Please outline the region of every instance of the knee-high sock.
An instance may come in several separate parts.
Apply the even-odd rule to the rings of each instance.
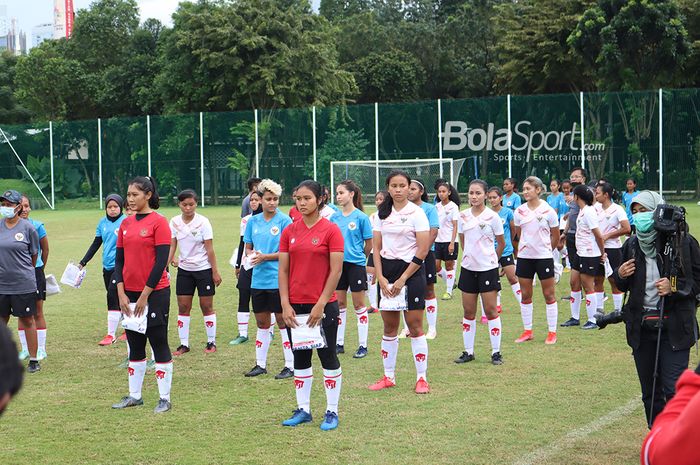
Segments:
[[[237,320],[238,332],[239,336],[248,338],[248,327],[250,316],[250,312],[237,312]]]
[[[365,347],[367,347],[368,332],[369,322],[367,307],[363,307],[355,311],[357,318],[359,345]]]
[[[273,336],[274,338],[274,331],[276,323],[276,317],[275,313],[271,313],[271,324],[269,330],[270,336],[270,340]]]
[[[470,354],[474,354],[474,344],[476,329],[476,320],[470,320],[463,318],[462,326],[463,328],[463,339],[465,351]]]
[[[342,383],[342,372],[341,368],[334,370],[323,370],[324,374],[324,385],[327,401],[327,410],[338,414],[338,406]]]
[[[489,332],[492,349],[492,354],[500,351],[501,339],[502,331],[501,320],[500,316],[494,319],[490,319],[488,323]]]
[[[216,343],[216,336],[217,318],[215,313],[210,315],[203,316],[207,338],[208,343]]]
[[[280,330],[281,340],[282,340],[283,354],[285,362],[285,367],[289,368],[290,370],[294,370],[294,359],[290,341],[288,333],[286,329]]]
[[[580,309],[582,297],[582,291],[572,291],[570,299],[571,309],[571,317],[579,321],[580,317]]]
[[[374,279],[374,273],[367,273],[367,278],[368,292],[367,290],[370,306],[373,308],[377,308],[378,304],[377,299],[377,288],[376,284],[372,284],[372,280]]]
[[[270,331],[268,327],[263,329],[258,329],[255,343],[256,347],[256,364],[262,368],[266,368],[266,362],[270,344]]]
[[[519,305],[521,302],[521,291],[519,282],[514,283],[516,284],[511,284],[510,286],[515,297]]]
[[[180,344],[184,346],[189,347],[189,331],[190,321],[191,317],[187,315],[178,315],[177,326],[178,324],[178,333],[180,341]]]
[[[426,317],[428,324],[429,330],[434,330],[436,329],[438,310],[438,301],[437,298],[425,299],[426,311]]]
[[[345,308],[340,308],[339,311],[338,324],[337,337],[336,341],[338,345],[344,345],[344,338],[346,325],[346,321],[347,309]]]
[[[497,293],[497,309],[500,314],[501,311],[501,293],[500,289]]]
[[[456,274],[456,270],[450,270],[446,272],[446,292],[450,294],[452,294],[452,293],[454,286]]]
[[[616,293],[613,293],[613,300],[614,310],[621,310],[622,306],[623,299],[624,293],[618,293],[620,292]]]
[[[549,332],[557,332],[558,308],[558,304],[556,300],[552,302],[546,304],[546,314]]]
[[[118,310],[108,310],[108,335],[115,337],[118,326],[121,316],[121,312]]]
[[[521,308],[521,316],[523,324],[525,330],[532,330],[533,324],[533,302],[525,303],[521,302],[520,306]]]
[[[427,381],[428,352],[428,346],[425,334],[420,336],[411,338],[411,343],[417,375],[417,380],[421,378]]]
[[[596,292],[597,301],[596,308],[596,312],[604,313],[604,303],[605,293],[603,292]]]
[[[399,345],[399,341],[397,337],[393,337],[383,336],[381,347],[381,355],[383,360],[384,372],[386,377],[393,380],[395,377],[395,371],[397,355]]]
[[[294,381],[298,408],[310,413],[310,401],[311,389],[313,381],[313,371],[311,367],[306,369],[298,369],[294,370]]]
[[[146,360],[141,360],[139,361],[129,361],[128,369],[129,385],[129,395],[137,400],[143,398],[141,393],[143,381],[146,370]]]
[[[37,328],[37,346],[38,350],[46,351],[47,328]]]
[[[159,394],[160,398],[170,401],[170,394],[172,382],[173,366],[172,361],[165,363],[156,363],[155,370],[155,374],[158,386]]]
[[[26,334],[24,329],[18,329],[18,334],[21,345],[23,351],[28,351],[28,347],[27,343]]]
[[[595,316],[597,305],[597,293],[586,294],[586,309],[588,321],[595,322]]]
[[[446,270],[445,268],[441,268],[439,272],[437,272],[437,276],[438,276],[441,278],[446,281],[447,279],[447,275]]]

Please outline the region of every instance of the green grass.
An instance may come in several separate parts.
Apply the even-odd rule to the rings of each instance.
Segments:
[[[595,332],[561,328],[556,346],[544,346],[546,327],[543,298],[535,288],[535,341],[517,346],[513,342],[522,329],[519,311],[506,282],[503,294],[503,367],[490,366],[488,333],[482,324],[476,332],[476,362],[458,366],[451,361],[462,352],[461,310],[457,294],[450,302],[439,301],[438,339],[430,342],[429,379],[433,393],[423,397],[413,393],[415,374],[409,342],[400,341],[396,389],[373,393],[365,388],[383,374],[379,351],[381,316],[370,316],[370,356],[358,361],[350,357],[357,340],[356,326],[351,318],[346,337],[347,354],[341,356],[344,378],[340,409],[340,428],[326,434],[317,429],[326,403],[317,360],[313,359],[317,376],[311,397],[315,423],[288,430],[279,424],[296,407],[293,383],[271,379],[283,365],[279,335],[275,339],[269,355],[269,375],[254,380],[242,376],[254,363],[254,344],[231,347],[227,342],[236,335],[235,318],[237,299],[234,274],[227,261],[238,242],[239,208],[221,207],[199,210],[211,219],[215,232],[215,246],[224,280],[214,301],[218,314],[218,353],[204,356],[205,336],[201,317],[195,309],[191,326],[191,353],[176,359],[172,393],[173,411],[156,417],[152,412],[158,397],[154,376],[149,373],[144,384],[144,407],[115,412],[109,406],[127,392],[126,372],[115,368],[126,354],[123,342],[104,348],[95,344],[105,334],[106,316],[99,256],[90,263],[86,281],[80,290],[65,288],[46,302],[49,356],[40,373],[26,377],[24,387],[0,421],[0,464],[172,464],[272,463],[509,464],[552,444],[560,446],[538,464],[635,464],[646,429],[635,369],[622,324]],[[90,243],[101,214],[98,210],[41,211],[34,216],[45,222],[52,247],[47,272],[60,276],[68,259],[79,260]],[[565,441],[567,433],[586,426],[635,398],[637,409],[584,438]],[[696,205],[688,204],[691,228],[700,229]],[[171,320],[170,347],[178,346],[176,324]],[[560,300],[560,322],[568,318],[569,304]],[[568,295],[565,276],[558,289],[559,296]],[[161,211],[168,218],[178,213],[173,207]],[[690,365],[697,363],[694,351]],[[175,315],[175,298],[170,309]]]

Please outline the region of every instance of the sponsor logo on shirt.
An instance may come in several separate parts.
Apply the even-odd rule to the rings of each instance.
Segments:
[[[19,232],[14,235],[16,241],[23,241],[25,237],[23,233]]]
[[[280,230],[278,226],[274,226],[270,229],[270,233],[274,236],[278,235],[280,231]]]
[[[348,225],[348,229],[351,230],[351,231],[356,229],[357,227],[356,223],[354,222],[350,222]]]

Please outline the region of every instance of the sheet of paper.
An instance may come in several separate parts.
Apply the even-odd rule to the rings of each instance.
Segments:
[[[297,327],[291,329],[292,339],[292,350],[307,350],[311,349],[324,348],[327,346],[321,325],[319,324],[312,328],[308,326],[307,322],[309,315],[297,315],[296,319],[297,323]]]
[[[379,306],[379,310],[388,311],[403,311],[407,310],[407,298],[406,296],[407,286],[403,286],[400,291],[396,296],[392,297],[386,296],[382,290]],[[393,283],[389,283],[389,288],[393,288]]]
[[[148,306],[145,307],[144,311],[140,317],[137,317],[133,315],[135,308],[135,303],[130,303],[129,307],[132,313],[132,316],[128,316],[124,315],[121,323],[123,328],[143,334],[146,334],[147,326]]]

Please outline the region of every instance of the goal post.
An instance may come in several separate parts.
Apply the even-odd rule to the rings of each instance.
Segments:
[[[330,179],[332,190],[337,183],[347,179],[353,180],[360,188],[364,194],[372,194],[383,188],[385,177],[393,170],[398,169],[406,172],[413,178],[419,178],[423,180],[427,193],[434,193],[434,184],[436,180],[442,177],[455,186],[462,168],[466,159],[436,158],[432,159],[375,160],[355,161],[330,161]]]

